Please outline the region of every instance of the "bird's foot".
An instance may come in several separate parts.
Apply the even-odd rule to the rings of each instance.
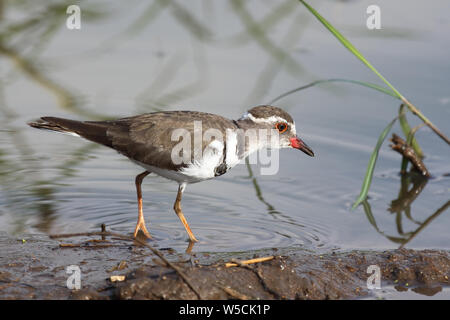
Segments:
[[[137,237],[140,230],[142,235],[143,234],[147,239],[151,239],[152,238],[146,227],[145,223],[143,220],[139,220],[137,223],[134,233],[134,238],[138,238]]]
[[[189,238],[189,242],[193,244],[193,243],[198,242],[198,241],[195,236],[194,236],[192,232],[191,233],[189,229],[188,234]]]

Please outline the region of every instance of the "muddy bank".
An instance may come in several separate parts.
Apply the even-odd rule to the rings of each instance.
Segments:
[[[210,265],[202,265],[186,266],[184,270],[189,279],[194,283],[202,299],[337,299],[364,297],[370,294],[367,288],[367,266],[372,265],[380,266],[382,285],[393,284],[400,290],[413,289],[424,294],[439,292],[440,285],[448,285],[450,270],[450,256],[448,252],[427,250],[419,251],[403,249],[383,252],[355,252],[318,255],[291,252],[286,255],[276,255],[273,260],[246,267],[236,267],[226,268],[223,261]],[[142,267],[126,275],[127,280],[117,285],[110,293],[110,298],[129,299],[196,299],[197,297],[180,278],[176,273],[166,267]]]
[[[102,241],[85,238],[67,241],[57,241],[41,235],[29,237],[23,240],[0,234],[0,299],[199,299],[288,299],[352,299],[373,296],[373,292],[367,289],[367,280],[370,275],[366,269],[371,265],[379,266],[381,275],[381,287],[391,285],[399,291],[413,291],[424,295],[433,296],[449,284],[450,268],[450,252],[433,250],[407,250],[333,252],[319,255],[300,249],[270,249],[254,252],[232,253],[178,253],[166,248],[157,248],[173,266],[169,266],[147,248],[119,239],[110,239]],[[67,280],[74,273],[67,273],[67,266],[79,266],[81,290],[71,290],[67,288]],[[238,262],[258,256],[275,256],[272,260],[245,266],[226,267],[225,263],[234,259]]]

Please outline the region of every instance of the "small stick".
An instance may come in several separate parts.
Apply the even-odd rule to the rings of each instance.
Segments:
[[[228,268],[229,267],[236,267],[236,266],[252,264],[257,263],[268,261],[274,259],[274,256],[266,256],[268,257],[264,257],[247,260],[237,262],[233,262],[227,263],[224,265]]]
[[[77,244],[65,243],[61,243],[58,245],[62,248],[66,248],[81,247],[81,244]]]
[[[58,234],[50,235],[48,236],[52,239],[61,238],[71,237],[86,236],[91,236],[100,235],[104,236],[108,235],[108,232],[85,232],[81,233],[63,234]]]
[[[429,177],[430,174],[420,157],[418,157],[413,148],[408,145],[402,138],[395,134],[393,134],[392,138],[389,140],[393,143],[389,146],[395,151],[396,151],[405,157],[414,167],[414,168],[424,176]]]
[[[117,247],[117,245],[111,244],[90,245],[89,246],[88,242],[84,242],[86,243],[75,244],[69,243],[62,243],[58,245],[62,248],[78,248],[89,249],[100,249],[104,248]]]
[[[227,287],[221,287],[221,289],[227,293],[229,295],[234,298],[241,300],[249,300],[251,299],[247,296],[231,288]]]
[[[91,240],[86,240],[86,243],[109,243],[110,241],[103,239],[89,239]]]
[[[103,222],[101,225],[101,232],[104,232],[102,233],[106,232],[106,226]],[[102,236],[102,240],[105,240],[105,236],[103,234]]]

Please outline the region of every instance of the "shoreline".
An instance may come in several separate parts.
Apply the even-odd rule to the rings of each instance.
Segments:
[[[45,235],[33,235],[24,242],[14,237],[0,235],[0,244],[2,255],[0,259],[0,299],[199,299],[277,299],[344,299],[377,298],[373,291],[367,288],[367,279],[375,273],[367,268],[372,265],[379,269],[382,288],[392,285],[398,292],[410,290],[421,295],[432,296],[449,285],[450,265],[450,250],[425,250],[399,249],[376,251],[348,250],[319,254],[295,248],[270,249],[246,252],[196,253],[191,254],[179,253],[171,249],[159,249],[160,253],[187,278],[180,277],[179,273],[145,247],[113,238],[103,241],[85,237],[61,246],[61,241],[54,240]],[[69,290],[67,285],[71,276],[69,266],[79,267],[81,274],[81,290]],[[249,265],[225,266],[226,262],[257,258],[266,256],[275,256],[271,260]],[[187,284],[188,279],[192,287]]]

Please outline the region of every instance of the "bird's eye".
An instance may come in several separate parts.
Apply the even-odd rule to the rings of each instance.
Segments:
[[[287,123],[281,122],[279,123],[277,123],[275,127],[279,132],[279,133],[283,133],[287,130],[288,126]]]

